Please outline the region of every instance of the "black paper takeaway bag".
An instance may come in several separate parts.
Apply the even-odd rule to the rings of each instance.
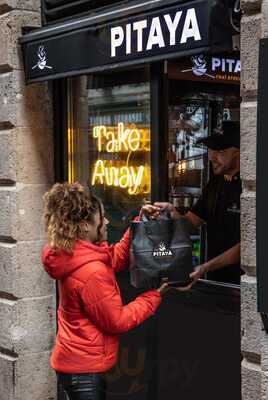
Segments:
[[[158,286],[162,278],[167,278],[169,282],[175,282],[183,284],[190,282],[189,275],[193,270],[192,261],[192,242],[190,236],[190,224],[185,218],[173,219],[166,217],[159,217],[158,219],[150,220],[133,221],[131,224],[131,252],[130,273],[131,283],[134,287],[147,289]]]

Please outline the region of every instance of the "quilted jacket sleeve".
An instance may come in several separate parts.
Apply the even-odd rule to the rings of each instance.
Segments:
[[[88,281],[80,290],[80,296],[84,307],[90,319],[100,330],[113,334],[117,334],[125,332],[133,328],[154,314],[161,301],[161,296],[157,290],[150,290],[139,296],[133,301],[126,305],[122,305],[122,300],[118,290],[113,271],[107,267],[103,265],[104,267],[93,273]]]
[[[112,260],[112,267],[115,271],[119,271],[123,270],[128,267],[129,263],[130,240],[130,229],[127,229],[127,230],[120,241],[114,245],[113,244],[110,248]]]
[[[127,230],[120,241],[114,245],[110,246],[110,248],[112,259],[112,268],[116,271],[121,271],[128,267],[129,263],[130,243],[131,237],[130,232],[130,228],[127,229]],[[135,221],[139,221],[141,217],[137,216],[134,220]]]

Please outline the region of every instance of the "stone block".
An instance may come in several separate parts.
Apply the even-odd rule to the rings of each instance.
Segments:
[[[16,178],[17,181],[29,184],[36,184],[41,183],[48,184],[52,184],[54,180],[54,172],[53,168],[54,164],[53,159],[53,137],[51,128],[31,126],[27,128],[16,128],[16,149],[17,155]]]
[[[56,377],[54,372],[49,365],[50,352],[42,352],[40,353],[31,353],[15,358],[0,353],[0,386],[1,390],[0,397],[1,400],[56,400],[57,396],[56,383]]]
[[[13,9],[17,9],[27,11],[35,11],[40,12],[40,10],[41,0],[0,0],[0,13],[1,13],[12,10]]]
[[[50,187],[50,185],[29,185],[17,184],[16,199],[17,212],[16,219],[16,226],[14,227],[16,232],[15,237],[17,241],[27,241],[44,240],[46,236],[45,235],[44,226],[42,222],[43,206],[43,195]]]
[[[268,373],[266,372],[262,372],[262,400],[267,400],[268,398]]]
[[[0,72],[8,71],[14,69],[22,69],[23,67],[21,47],[17,40],[22,36],[22,27],[40,27],[40,14],[36,12],[22,12],[17,10],[0,15],[0,35],[1,39],[0,48]],[[1,11],[1,4],[0,9]]]
[[[11,301],[6,299],[0,298],[0,347],[4,348],[12,352],[13,352],[15,346],[12,339],[12,331],[14,326],[16,322],[17,314],[17,302],[15,301]]]
[[[15,244],[4,243],[0,243],[0,278],[1,276],[0,285],[0,292],[5,292],[17,297],[15,293],[15,289],[14,287],[17,280],[17,273],[16,269],[17,261],[17,245]]]
[[[54,344],[56,329],[55,300],[55,296],[48,296],[46,297],[33,298],[27,299],[22,299],[17,302],[17,319],[13,327],[11,336],[14,344],[14,348],[17,353],[20,354],[27,352],[34,352],[51,351]]]
[[[262,374],[260,365],[248,362],[244,359],[242,363],[242,399],[245,400],[261,400],[261,393],[262,395],[261,384]]]
[[[257,120],[257,104],[254,100],[253,102],[242,102],[241,107],[241,178],[246,181],[256,181],[256,142]]]
[[[0,179],[5,180],[16,181],[17,158],[15,134],[12,129],[7,131],[0,131]]]
[[[31,126],[27,128],[14,128],[10,130],[0,130],[0,180],[9,180],[14,182],[19,181],[27,184],[50,183],[54,182],[53,169],[53,144],[52,129]]]
[[[263,0],[262,3],[262,36],[263,38],[267,38],[268,36],[268,28],[267,24],[268,20],[268,4],[267,0]]]
[[[54,343],[55,333],[55,296],[48,296],[36,298],[24,299],[16,301],[11,301],[6,299],[0,298],[0,347],[19,354],[30,352],[35,352],[50,351]]]
[[[0,237],[2,236],[14,238],[16,235],[16,196],[15,187],[5,188],[1,187],[0,194]]]
[[[0,16],[0,35],[1,39],[0,50],[0,70],[1,72],[10,70],[12,69],[14,53],[14,48],[9,45],[12,41],[12,26],[8,25],[6,16],[7,14]],[[1,9],[1,4],[0,6],[0,11]]]
[[[36,241],[34,242],[18,242],[17,247],[17,257],[16,270],[17,281],[14,288],[15,296],[22,298],[40,296],[55,295],[56,293],[55,281],[45,272],[44,268],[41,264],[41,252],[44,245],[44,241]]]
[[[257,13],[261,11],[262,0],[241,0],[241,7],[243,12],[247,14]]]
[[[0,354],[0,389],[1,387],[0,395],[0,399],[3,400],[17,400],[17,395],[16,391],[17,387],[17,378],[15,372],[15,367],[16,361],[17,359],[6,355],[1,353]]]
[[[256,193],[252,191],[245,191],[244,189],[241,199],[241,263],[243,267],[249,275],[256,275]]]
[[[263,330],[262,323],[260,315],[257,311],[257,297],[256,278],[252,277],[244,276],[241,279],[241,349],[245,354],[245,358],[252,360],[256,360],[260,359],[262,350],[261,347],[261,343],[262,339],[265,335]]]
[[[44,240],[45,236],[44,227],[42,223],[43,201],[43,195],[50,186],[46,185],[26,185],[18,183],[15,187],[0,188],[0,237],[2,236],[9,237],[17,241],[27,241]]]
[[[41,352],[43,353],[27,354],[19,357],[16,363],[15,372],[16,372],[17,386],[18,400],[57,400],[56,374],[50,367],[49,362],[50,352]]]
[[[1,278],[0,283],[0,292],[8,293],[17,298],[26,298],[38,296],[45,296],[57,293],[56,292],[55,283],[47,274],[41,264],[41,253],[44,242],[42,241],[36,241],[34,242],[19,242],[16,244],[10,244],[0,243],[0,274]]]
[[[259,40],[261,36],[261,20],[262,22],[261,14],[255,14],[257,15],[243,16],[241,22],[241,66],[242,64],[241,73],[241,92],[242,96],[251,96],[257,94],[258,74],[258,67],[259,45]]]
[[[13,0],[0,0],[0,14],[4,14],[12,10],[12,6]]]
[[[16,126],[25,127],[52,127],[53,120],[51,92],[48,89],[48,83],[42,83],[25,86],[24,76],[22,71],[11,71],[11,72],[0,74],[0,127],[12,127]]]

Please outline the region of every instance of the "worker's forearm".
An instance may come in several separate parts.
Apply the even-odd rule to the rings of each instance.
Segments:
[[[206,272],[213,271],[220,268],[226,267],[230,265],[239,263],[240,261],[240,243],[238,243],[238,244],[234,246],[218,256],[210,260],[204,264],[205,266]]]
[[[202,220],[202,219],[190,211],[185,214],[181,214],[174,208],[171,212],[171,217],[174,219],[186,218],[194,228],[198,228],[206,222]]]

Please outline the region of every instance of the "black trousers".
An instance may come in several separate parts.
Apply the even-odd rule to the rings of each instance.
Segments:
[[[65,400],[105,400],[105,382],[102,377],[100,373],[91,373],[75,374],[71,374],[61,373],[57,372],[57,378],[58,384],[61,390],[67,395]]]

